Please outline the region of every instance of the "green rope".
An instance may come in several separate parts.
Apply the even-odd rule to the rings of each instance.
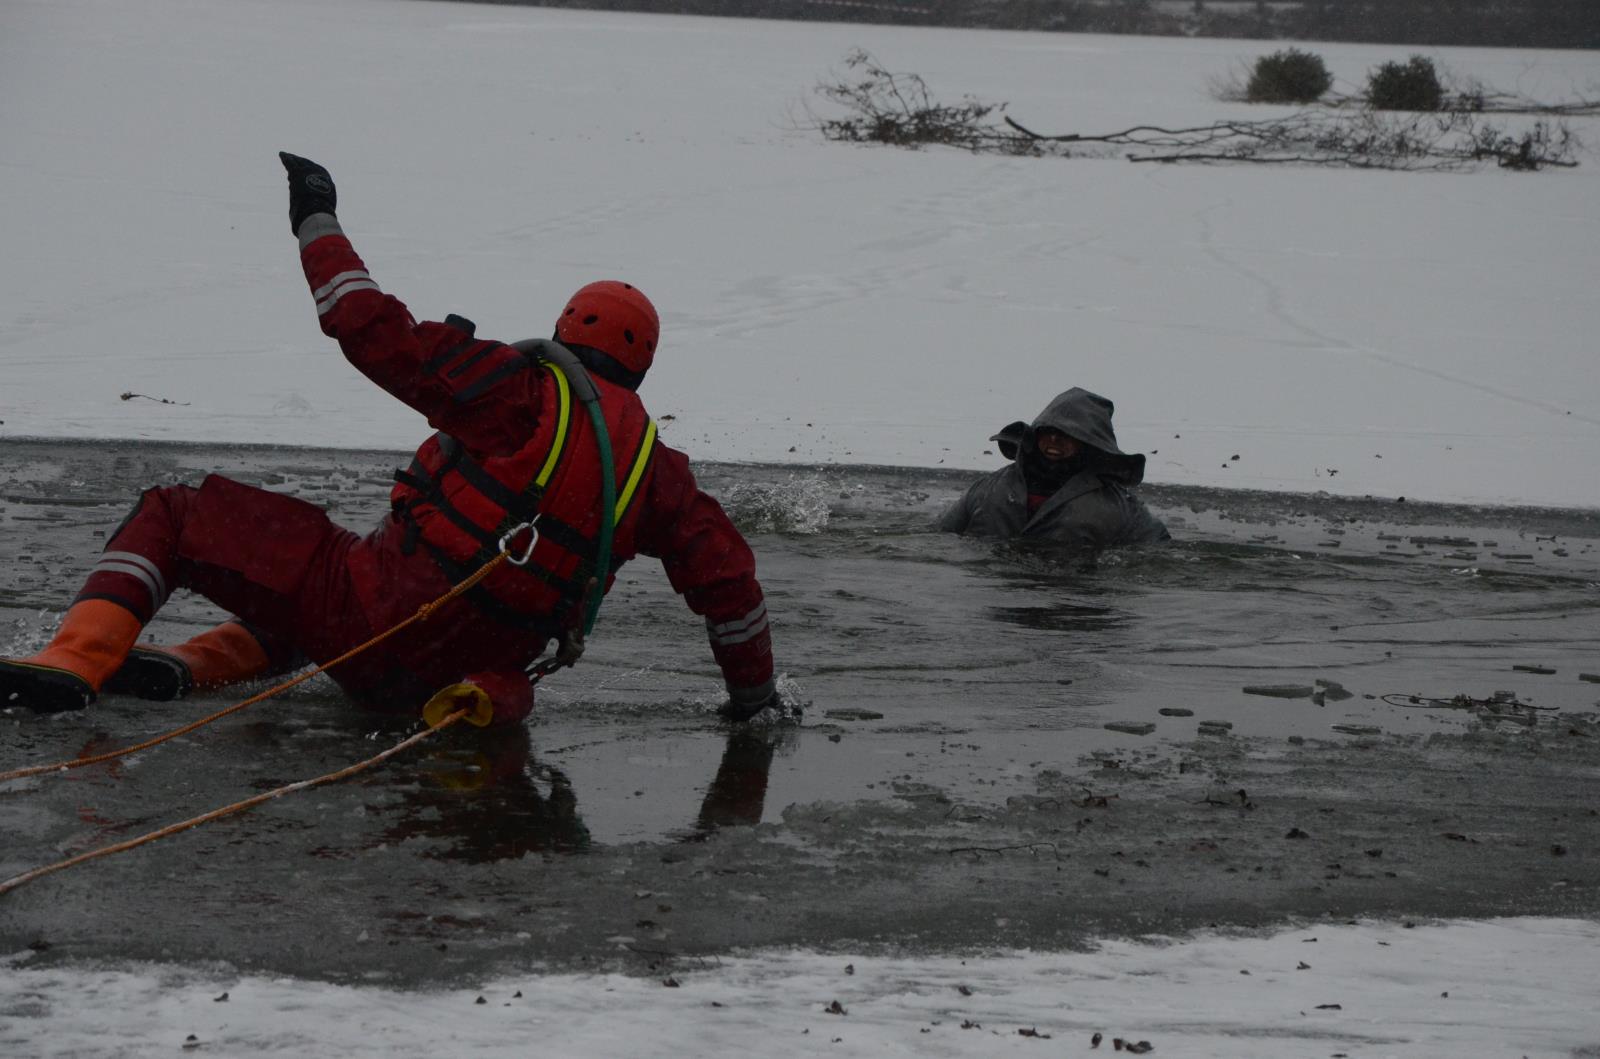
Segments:
[[[616,495],[613,452],[607,427],[598,400],[586,399],[584,402],[594,426],[601,462],[602,496],[595,568],[596,583],[589,600],[583,628],[586,639],[596,623],[599,610],[605,594],[605,582],[609,575],[613,536]]]

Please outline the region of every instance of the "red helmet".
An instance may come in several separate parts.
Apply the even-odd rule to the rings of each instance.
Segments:
[[[556,338],[565,345],[586,346],[597,350],[616,360],[628,371],[642,376],[651,366],[660,331],[659,318],[651,302],[641,291],[629,284],[611,279],[589,283],[573,294],[556,322]]]

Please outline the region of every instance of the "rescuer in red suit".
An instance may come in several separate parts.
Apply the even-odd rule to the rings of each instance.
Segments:
[[[28,659],[0,660],[0,704],[18,702],[41,712],[83,708],[103,689],[164,698],[336,657],[411,616],[509,546],[527,565],[503,563],[476,587],[422,621],[329,672],[349,695],[372,708],[414,714],[437,693],[480,705],[479,720],[506,725],[524,720],[534,705],[527,669],[553,641],[563,662],[580,652],[584,618],[621,564],[639,553],[657,557],[692,611],[703,617],[730,696],[723,715],[740,721],[777,702],[768,617],[751,550],[714,499],[698,489],[685,455],[662,443],[635,390],[651,364],[659,335],[658,315],[640,290],[614,280],[588,284],[563,307],[552,342],[503,343],[479,339],[466,319],[416,323],[402,302],[380,290],[337,223],[335,184],[325,168],[301,157],[280,154],[289,179],[290,219],[322,328],[360,372],[423,415],[436,430],[396,479],[389,515],[365,537],[337,526],[314,504],[212,475],[197,488],[181,485],[148,490],[110,540],[49,646]],[[175,648],[134,648],[141,629],[178,587],[197,592],[231,612],[235,619]],[[602,416],[613,463],[615,502],[602,516],[602,447],[585,394]],[[606,584],[597,584],[597,538],[605,515],[614,532]]]

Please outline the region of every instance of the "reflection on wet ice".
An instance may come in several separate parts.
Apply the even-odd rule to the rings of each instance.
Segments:
[[[430,858],[478,863],[518,858],[531,853],[569,853],[587,850],[591,837],[578,811],[578,800],[566,775],[558,768],[535,761],[528,729],[519,728],[479,736],[466,744],[428,750],[416,765],[417,784],[404,792],[397,806],[385,806],[382,813],[400,817],[382,832],[381,842],[403,842],[415,839],[440,840],[421,854]]]
[[[1118,629],[1127,624],[1128,616],[1109,607],[1093,606],[1063,602],[1034,606],[1002,607],[991,608],[986,612],[995,620],[1042,631],[1065,632],[1100,632]]]
[[[414,784],[404,790],[397,803],[381,807],[383,817],[397,817],[371,845],[435,839],[420,855],[432,859],[482,863],[519,858],[532,853],[582,854],[592,846],[592,836],[580,813],[580,795],[565,771],[536,757],[528,728],[490,734],[467,733],[467,743],[428,750],[416,763]],[[685,821],[681,840],[697,842],[721,828],[757,825],[762,820],[773,756],[789,728],[760,725],[731,726],[722,756],[694,818]]]

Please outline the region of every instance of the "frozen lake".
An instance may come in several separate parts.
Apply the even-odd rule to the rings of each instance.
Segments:
[[[324,161],[339,181],[341,218],[379,281],[427,318],[457,311],[502,340],[545,334],[569,291],[603,275],[637,282],[663,310],[663,352],[642,396],[756,544],[788,690],[809,704],[801,724],[732,732],[713,718],[720,687],[697,625],[652,568],[628,567],[582,667],[548,683],[528,729],[507,741],[430,744],[376,772],[0,896],[0,1050],[9,1055],[286,1054],[474,1054],[679,1055],[701,1052],[986,1055],[1147,1039],[1166,1056],[1588,1054],[1594,1051],[1596,671],[1600,158],[1568,172],[1439,175],[1266,168],[1148,168],[1110,159],[1037,160],[837,146],[802,128],[815,88],[858,46],[952,101],[970,92],[1046,133],[1270,114],[1211,100],[1206,83],[1265,50],[1264,44],[692,19],[390,0],[11,0],[0,7],[0,182],[7,247],[0,278],[0,652],[37,647],[138,489],[218,469],[327,503],[352,527],[376,519],[389,473],[426,427],[354,373],[318,331],[285,223],[280,148]],[[362,758],[393,741],[315,681],[286,698],[113,766],[0,786],[0,877]],[[1084,568],[1052,556],[929,534],[926,523],[974,472],[999,465],[987,435],[1073,384],[1112,396],[1123,448],[1149,454],[1147,497],[1181,539]],[[125,745],[225,702],[208,697],[173,707],[110,698],[88,713],[45,720],[0,711],[1,768]],[[1508,90],[1558,100],[1600,84],[1596,53],[1437,49],[1440,65]],[[1345,90],[1409,48],[1317,44]],[[215,615],[179,600],[151,634],[186,634]]]

